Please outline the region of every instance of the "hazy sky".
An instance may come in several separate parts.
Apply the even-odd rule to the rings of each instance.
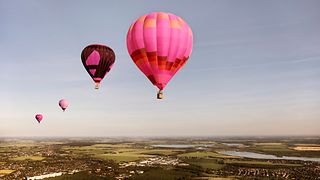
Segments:
[[[0,136],[164,136],[177,135],[181,136],[228,135],[320,135],[320,1],[269,0],[265,1],[247,0],[226,0],[216,1],[212,0],[158,1],[143,0],[138,1],[102,0],[83,1],[77,0],[27,0],[0,0],[0,60],[1,64],[0,77]],[[139,16],[154,11],[171,12],[185,19],[193,30],[194,36],[194,45],[193,52],[187,64],[170,82],[164,92],[166,98],[160,101],[156,99],[157,90],[133,63],[127,52],[125,37],[129,26]],[[85,46],[93,43],[103,43],[113,48],[117,56],[115,66],[103,81],[100,90],[95,90],[93,82],[82,65],[79,55]],[[58,100],[64,97],[70,101],[70,106],[64,114],[58,107]],[[34,119],[35,113],[43,113],[44,119],[40,125]]]

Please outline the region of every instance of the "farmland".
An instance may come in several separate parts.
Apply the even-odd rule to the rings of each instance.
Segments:
[[[11,159],[11,160],[16,161],[30,160],[35,161],[40,161],[44,159],[44,157],[38,156],[20,156],[12,158]]]
[[[206,179],[229,178],[229,179],[279,177],[302,179],[318,179],[320,172],[320,163],[318,147],[320,147],[320,141],[317,137],[313,139],[289,139],[285,138],[269,139],[256,139],[210,138],[198,139],[186,138],[162,139],[140,138],[139,140],[127,138],[107,139],[102,138],[82,139],[38,139],[6,141],[0,144],[0,179],[22,179],[29,177],[45,175],[49,173],[60,175],[49,179],[69,179],[159,179],[160,175],[164,179],[175,179],[179,178],[192,179]],[[240,153],[255,153],[253,158],[241,157]],[[282,155],[299,158],[290,160],[280,159]],[[242,152],[234,155],[225,155],[225,151],[234,152]],[[269,156],[276,157],[270,160]],[[261,152],[263,158],[259,158]]]

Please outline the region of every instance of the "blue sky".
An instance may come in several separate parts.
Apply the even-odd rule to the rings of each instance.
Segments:
[[[1,56],[0,87],[0,136],[164,136],[275,135],[320,135],[320,10],[320,1],[271,0],[267,1],[238,0],[213,1],[209,0],[193,1],[149,1],[145,0],[133,1],[75,1],[50,0],[36,1],[0,0],[0,50]],[[165,99],[161,101],[155,99],[157,90],[136,67],[127,53],[125,39],[128,28],[133,21],[140,16],[153,11],[171,12],[185,19],[194,32],[194,46],[192,55],[184,68],[178,72],[165,89]],[[112,47],[116,54],[116,64],[103,81],[99,91],[94,90],[94,84],[80,62],[80,53],[85,46],[93,43],[101,43]],[[70,106],[64,114],[57,105],[61,97],[70,100]],[[43,113],[44,121],[39,126],[34,119],[35,113]]]

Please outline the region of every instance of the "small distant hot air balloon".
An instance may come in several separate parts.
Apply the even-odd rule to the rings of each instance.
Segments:
[[[94,44],[88,46],[84,48],[81,54],[81,56],[82,62],[86,70],[89,74],[96,84],[95,89],[99,89],[100,82],[111,69],[115,61],[115,54],[113,50],[105,45]]]
[[[43,118],[43,115],[41,114],[36,114],[36,116],[35,117],[39,124],[42,120]]]
[[[128,31],[126,40],[127,42],[127,48],[130,55],[136,65],[146,76],[152,83],[159,88],[158,99],[162,99],[163,95],[162,91],[170,80],[184,65],[188,60],[192,50],[193,39],[192,30],[184,20],[178,16],[170,13],[158,12],[155,12],[141,16],[130,27]]]
[[[65,111],[69,104],[69,102],[67,100],[63,99],[62,98],[59,102],[59,105],[63,111]]]

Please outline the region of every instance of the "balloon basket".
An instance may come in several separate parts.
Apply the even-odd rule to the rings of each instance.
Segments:
[[[164,97],[162,90],[160,90],[157,95],[157,99],[163,99]]]
[[[100,85],[100,83],[96,83],[95,85],[95,89],[99,89]]]

